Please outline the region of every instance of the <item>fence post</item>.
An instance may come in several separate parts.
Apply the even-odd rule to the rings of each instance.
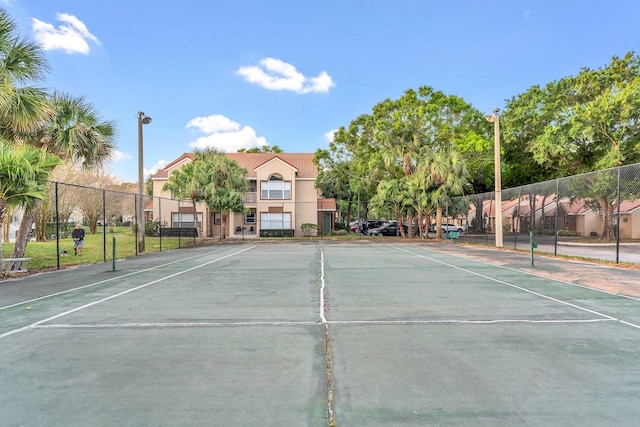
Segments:
[[[60,271],[60,253],[59,230],[59,204],[58,183],[56,180],[55,185],[55,207],[56,229],[56,263],[57,261],[56,269]]]
[[[138,253],[138,241],[137,237],[138,235],[139,219],[137,214],[135,216],[135,221],[133,230],[136,237],[134,240],[135,248],[135,254],[137,257]],[[138,211],[138,199],[137,195],[134,195],[134,211],[137,213]]]
[[[558,214],[560,198],[559,189],[559,184],[560,178],[556,179],[556,207],[555,216],[554,223],[555,221],[554,230],[554,256],[557,256],[558,240]]]
[[[104,188],[102,192],[103,210],[102,214],[103,218],[102,224],[103,232],[103,262],[106,263],[107,261],[107,252],[106,231],[106,221],[107,223],[106,214],[106,191]]]
[[[518,235],[520,230],[521,224],[521,218],[520,207],[522,195],[522,186],[520,186],[519,189],[518,203],[517,212],[517,228],[514,219],[514,225],[513,223],[514,231],[514,248],[512,249],[516,250],[517,248]]]
[[[621,172],[619,166],[617,169],[617,205],[616,228],[613,230],[616,230],[616,264],[620,263],[619,262],[620,248],[620,207],[621,199],[620,192],[621,194],[620,184],[620,180]]]
[[[161,202],[162,198],[158,198],[158,223],[159,243],[159,250],[161,253],[162,249],[162,219]]]

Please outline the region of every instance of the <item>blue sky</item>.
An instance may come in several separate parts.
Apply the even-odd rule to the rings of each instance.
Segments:
[[[0,0],[0,4],[18,24],[21,35],[43,44],[52,69],[42,86],[75,95],[84,95],[100,112],[103,118],[117,121],[117,154],[108,171],[127,181],[137,181],[137,113],[142,110],[154,120],[144,127],[144,166],[147,173],[198,147],[213,146],[231,152],[264,144],[277,145],[287,152],[313,152],[328,145],[329,135],[385,99],[398,99],[406,89],[426,85],[463,98],[484,113],[504,106],[506,100],[534,86],[578,73],[582,67],[598,68],[609,63],[612,56],[638,50],[640,42],[637,20],[640,15],[640,0],[595,1],[591,0],[462,0],[442,1],[420,0],[174,0]]]

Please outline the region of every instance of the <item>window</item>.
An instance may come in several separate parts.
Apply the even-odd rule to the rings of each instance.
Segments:
[[[172,213],[172,227],[177,228],[191,228],[195,227],[194,216],[192,213]],[[198,213],[198,218],[199,224],[202,224],[202,213]]]
[[[260,229],[291,229],[291,213],[275,213],[265,212],[261,214],[261,220]]]
[[[252,211],[247,212],[245,216],[245,220],[244,222],[248,224],[255,224],[256,220],[256,211],[254,210],[250,210]]]
[[[287,181],[284,181],[282,176],[275,174],[270,177],[268,181],[261,181],[261,199],[291,199],[291,182]]]

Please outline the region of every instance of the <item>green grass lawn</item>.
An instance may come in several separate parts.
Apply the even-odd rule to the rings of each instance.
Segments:
[[[82,256],[74,256],[73,247],[73,240],[69,237],[59,240],[59,251],[66,251],[67,256],[60,256],[60,267],[84,264],[99,263],[104,262],[106,249],[106,261],[112,261],[114,240],[116,248],[116,259],[136,256],[136,238],[131,227],[115,227],[112,234],[108,229],[105,235],[100,227],[97,234],[90,234],[87,227]],[[37,269],[56,268],[57,262],[56,240],[42,242],[29,242],[25,252],[25,257],[30,258],[28,269]],[[179,243],[177,237],[162,237],[162,250],[175,249],[179,247],[193,245],[193,238],[181,238]],[[146,236],[145,241],[145,252],[156,252],[160,250],[160,238]],[[13,243],[3,243],[3,258],[9,258],[13,250]]]

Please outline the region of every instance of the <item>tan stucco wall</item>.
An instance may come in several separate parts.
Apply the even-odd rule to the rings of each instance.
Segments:
[[[317,204],[318,192],[315,188],[315,179],[298,179],[295,168],[279,159],[275,159],[259,167],[256,171],[257,193],[257,203],[248,203],[246,207],[256,207],[256,222],[254,226],[255,235],[259,234],[261,212],[268,212],[270,207],[281,207],[283,211],[291,213],[292,223],[296,236],[302,235],[301,225],[305,223],[317,223]],[[291,198],[283,200],[261,200],[261,182],[268,180],[270,176],[277,173],[282,176],[285,181],[291,182]],[[244,223],[244,213],[230,213],[227,221],[225,235],[235,237],[236,227],[245,227],[245,231],[248,232],[250,225]],[[178,212],[178,203],[164,199],[160,201],[162,218],[170,225],[171,221],[171,212]],[[203,230],[206,236],[210,234],[209,229],[210,223],[205,203],[197,203],[197,211],[203,214]],[[153,182],[154,190],[154,196],[160,196],[170,200],[171,195],[168,191],[163,193],[162,188],[168,180],[158,179]],[[160,214],[158,210],[159,201],[156,197],[154,201],[154,219],[158,219]],[[217,237],[219,233],[218,226],[213,225],[213,236]],[[190,206],[189,202],[183,202],[179,206]]]

